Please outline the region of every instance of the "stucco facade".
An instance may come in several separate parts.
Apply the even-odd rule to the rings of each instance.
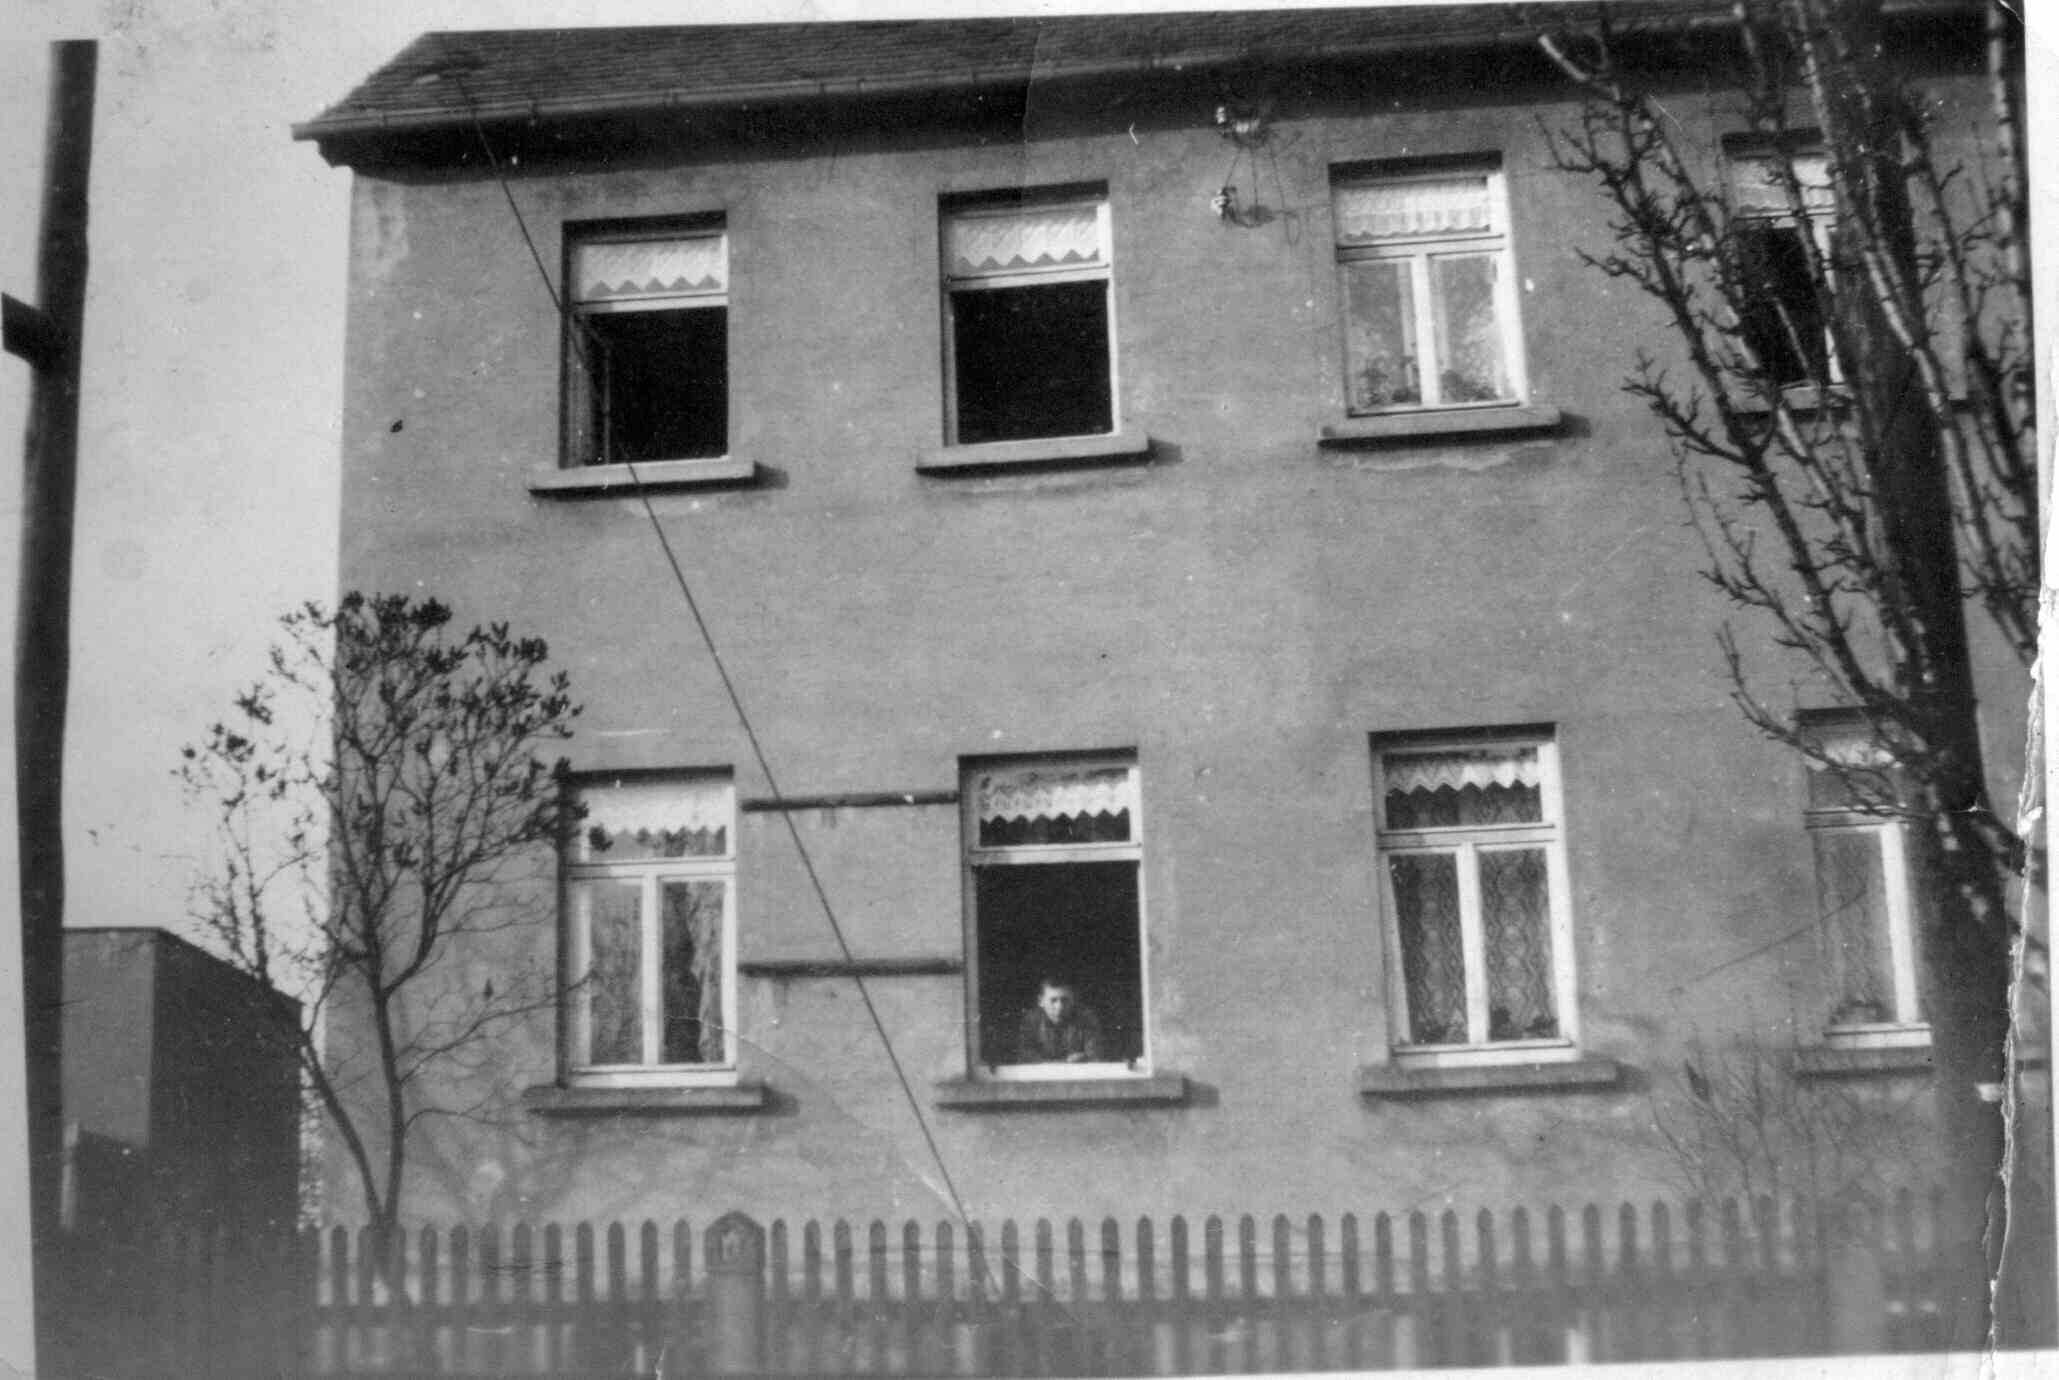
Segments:
[[[507,194],[460,130],[446,144],[364,141],[329,153],[355,163],[340,587],[435,593],[467,621],[503,619],[547,640],[586,709],[570,755],[578,773],[724,771],[734,779],[735,1080],[752,1098],[570,1108],[543,1090],[575,1081],[561,1021],[540,1016],[499,1043],[503,1126],[442,1125],[426,1138],[411,1216],[595,1219],[699,1214],[938,1216],[938,1175],[787,827],[798,832],[952,1177],[974,1214],[1094,1216],[1619,1199],[1673,1183],[1651,1111],[1697,1043],[1819,1044],[1829,1012],[1801,763],[1738,717],[1711,632],[1730,612],[1704,582],[1666,440],[1620,384],[1636,353],[1675,348],[1650,307],[1579,260],[1610,237],[1592,184],[1554,169],[1545,137],[1575,106],[1534,57],[1488,44],[1316,65],[1309,59],[1035,83],[1022,94],[772,104],[563,136],[548,117],[491,127]],[[1396,1060],[1394,942],[1384,927],[1374,757],[1400,734],[1524,730],[1555,749],[1571,988],[1572,1076],[1419,1078]],[[965,772],[985,761],[1088,751],[1134,766],[1149,1101],[993,1105],[972,1068]],[[1508,428],[1351,438],[1349,413],[1333,187],[1341,171],[1379,160],[1489,158],[1503,177],[1524,390]],[[1080,457],[1060,444],[1003,466],[954,467],[948,437],[939,218],[964,195],[1048,187],[1105,198],[1115,429],[1142,453]],[[664,218],[720,223],[727,252],[728,477],[607,489],[562,485],[567,334],[522,234],[555,281],[580,227]],[[1986,745],[1998,800],[2015,798],[2027,686],[1999,650],[1983,671]],[[565,966],[549,858],[533,884],[536,919],[475,965]],[[672,576],[661,526],[791,808],[779,808]],[[1235,149],[1211,117],[1225,98],[1269,103],[1262,144]],[[1753,671],[1784,700],[1823,701],[1742,623]],[[1684,78],[1675,114],[1719,143],[1729,117]],[[1227,163],[1255,217],[1241,226],[1211,211]],[[1979,100],[1971,81],[1938,80],[1948,119]],[[1920,1073],[1867,1079],[1887,1097],[1919,1094]]]

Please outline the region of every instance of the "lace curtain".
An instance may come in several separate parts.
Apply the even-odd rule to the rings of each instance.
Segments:
[[[1129,766],[1010,768],[979,773],[973,787],[982,846],[1128,841],[1137,805],[1136,772]]]
[[[622,782],[581,787],[580,798],[589,811],[576,836],[572,859],[577,862],[612,862],[667,858],[723,856],[728,853],[734,789],[726,778],[651,782]]]
[[[1387,829],[1406,829],[1541,822],[1541,775],[1536,747],[1390,753],[1382,761]]]
[[[1791,216],[1796,208],[1787,186],[1782,162],[1770,154],[1737,157],[1732,160],[1736,214],[1750,216]],[[1801,194],[1801,210],[1806,214],[1826,213],[1833,209],[1834,202],[1827,160],[1823,154],[1803,154],[1792,157],[1792,169]]]
[[[1106,262],[1098,204],[1027,208],[996,213],[966,212],[951,215],[945,225],[945,270],[951,278],[970,279],[1008,274],[1099,266]]]
[[[1495,228],[1488,178],[1486,173],[1362,184],[1335,188],[1333,198],[1337,241],[1340,246],[1373,244],[1394,239],[1487,233]]]
[[[722,297],[727,287],[726,235],[714,234],[663,240],[588,243],[574,247],[572,300],[578,304],[667,300],[685,297]]]

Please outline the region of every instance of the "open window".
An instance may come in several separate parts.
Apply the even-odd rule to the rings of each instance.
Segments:
[[[1834,204],[1827,161],[1823,154],[1733,150],[1729,163],[1732,185],[1733,241],[1744,294],[1738,325],[1744,342],[1770,382],[1778,387],[1834,383],[1839,379],[1822,290],[1829,271]]]
[[[1108,434],[1115,430],[1108,204],[1104,194],[983,199],[945,206],[942,233],[946,311],[947,441],[957,445]]]
[[[1554,1049],[1570,1055],[1575,1035],[1575,993],[1555,742],[1543,733],[1504,737],[1376,737],[1374,764],[1381,888],[1389,951],[1390,1001],[1397,1058],[1442,1062],[1544,1058]]]
[[[1485,163],[1447,164],[1389,163],[1338,173],[1333,182],[1333,211],[1345,333],[1346,397],[1352,414],[1520,403],[1525,389],[1503,177],[1495,160]]]
[[[718,1081],[733,1075],[736,1059],[734,791],[727,774],[588,778],[574,787],[588,814],[563,851],[564,964],[563,1008],[567,1064],[576,1081],[594,1085],[630,1085]]]
[[[569,240],[566,425],[568,465],[583,466],[716,458],[727,454],[729,394],[727,237],[722,227],[577,233]]]
[[[1920,1008],[1904,820],[1899,811],[1900,777],[1862,715],[1836,714],[1810,715],[1804,726],[1820,755],[1808,762],[1806,825],[1813,855],[1819,936],[1829,999],[1825,1042],[1845,1046],[1892,1046],[1928,1043],[1928,1031]]]
[[[1125,758],[1042,758],[966,766],[963,784],[971,1061],[980,1075],[999,1078],[1072,1078],[1127,1075],[1147,1070],[1141,879],[1142,836],[1137,766]],[[1050,1000],[1052,985],[1070,991],[1069,1010]]]

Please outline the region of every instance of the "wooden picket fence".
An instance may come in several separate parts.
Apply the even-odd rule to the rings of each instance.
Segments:
[[[369,1235],[337,1227],[257,1249],[221,1240],[166,1243],[144,1269],[156,1282],[136,1367],[101,1362],[100,1374],[676,1376],[731,1369],[770,1373],[913,1375],[1166,1375],[1812,1354],[1839,1349],[1914,1351],[1942,1346],[1946,1280],[1940,1261],[1939,1199],[1903,1195],[1867,1216],[1841,1218],[1834,1235],[1807,1201],[1599,1208],[1255,1218],[977,1224],[736,1222],[419,1229],[398,1245],[390,1277],[376,1270]],[[752,1252],[717,1286],[710,1228],[748,1235]]]

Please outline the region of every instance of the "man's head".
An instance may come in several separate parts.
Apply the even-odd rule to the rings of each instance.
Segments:
[[[1041,980],[1037,1004],[1047,1019],[1055,1024],[1063,1024],[1070,1020],[1077,1006],[1075,991],[1071,983],[1047,977]]]

